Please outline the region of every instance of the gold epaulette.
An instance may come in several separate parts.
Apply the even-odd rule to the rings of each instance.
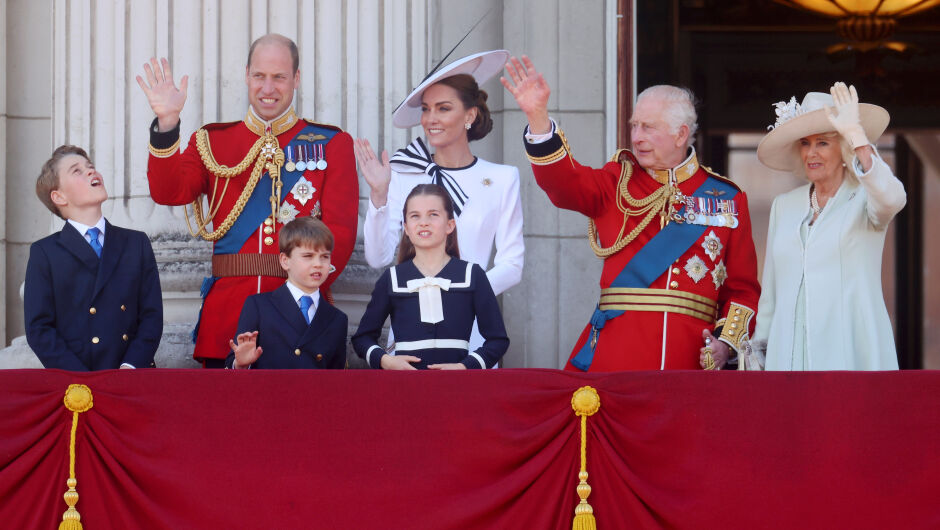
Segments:
[[[732,302],[729,306],[727,317],[721,319],[716,323],[715,327],[723,327],[719,338],[733,347],[736,351],[740,352],[744,342],[749,340],[749,328],[751,320],[754,316],[755,312],[754,310],[745,306]]]
[[[177,138],[176,142],[168,148],[157,148],[150,144],[148,146],[149,151],[151,155],[157,158],[168,158],[175,154],[179,150],[180,144],[180,138]]]

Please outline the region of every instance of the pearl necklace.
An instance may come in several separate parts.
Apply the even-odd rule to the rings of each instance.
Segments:
[[[815,186],[811,193],[811,207],[815,215],[817,216],[821,213],[822,207],[820,207],[817,197]]]

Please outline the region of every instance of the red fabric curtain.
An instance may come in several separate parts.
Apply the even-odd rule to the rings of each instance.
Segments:
[[[600,529],[662,528],[940,528],[937,494],[940,489],[940,374],[933,372],[853,373],[630,373],[582,375],[552,370],[500,370],[479,372],[243,371],[140,370],[75,374],[54,370],[0,371],[0,528],[55,528],[65,510],[71,413],[63,405],[64,390],[74,382],[90,386],[95,407],[80,415],[77,440],[78,511],[87,530],[140,528],[569,529],[574,512],[579,458],[579,422],[569,405],[574,391],[587,384],[598,389],[601,409],[588,420],[589,499]]]

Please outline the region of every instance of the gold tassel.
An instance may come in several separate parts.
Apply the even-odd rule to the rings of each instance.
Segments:
[[[69,453],[69,477],[67,481],[68,491],[63,495],[68,508],[63,515],[63,519],[59,526],[59,530],[82,530],[81,517],[75,506],[78,502],[79,496],[76,490],[77,482],[75,475],[76,436],[79,414],[91,409],[93,405],[93,396],[88,386],[79,384],[71,384],[67,389],[64,399],[64,404],[73,414],[70,436]]]
[[[572,530],[596,530],[596,520],[592,508],[587,499],[591,492],[591,486],[587,483],[588,475],[586,469],[587,417],[596,413],[600,406],[600,400],[597,392],[592,386],[585,386],[580,388],[573,394],[571,403],[576,415],[580,417],[581,434],[580,439],[580,471],[578,477],[580,482],[577,487],[577,493],[580,498],[580,502],[575,509],[575,514],[572,524]]]

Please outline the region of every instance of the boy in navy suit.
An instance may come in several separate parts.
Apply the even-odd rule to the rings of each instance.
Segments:
[[[291,221],[281,229],[279,239],[279,261],[288,278],[285,284],[272,291],[254,295],[246,299],[239,318],[236,341],[230,341],[231,352],[226,359],[226,367],[238,369],[319,368],[343,369],[346,365],[346,344],[348,329],[348,317],[319,294],[319,287],[334,269],[330,262],[334,239],[328,227],[318,219],[304,216]]]
[[[108,197],[103,180],[84,150],[76,146],[64,145],[56,149],[42,168],[36,184],[37,196],[47,208],[66,222],[62,230],[31,244],[25,280],[24,307],[27,342],[46,368],[57,368],[76,371],[151,367],[163,330],[162,295],[153,249],[146,234],[112,225],[102,215],[102,204]]]

